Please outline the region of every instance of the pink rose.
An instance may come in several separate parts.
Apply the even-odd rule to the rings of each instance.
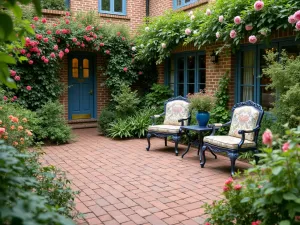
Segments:
[[[127,72],[128,70],[127,66],[126,68],[125,66],[123,69],[124,72]]]
[[[65,51],[65,53],[69,53],[69,49],[67,48],[63,51]]]
[[[122,40],[125,41],[127,39],[124,37],[122,37]]]
[[[217,39],[220,38],[220,33],[218,32],[216,32],[216,37]]]
[[[20,81],[20,76],[16,76],[14,77],[15,81]]]
[[[224,19],[224,16],[222,15],[220,16],[219,17],[219,22],[222,23],[223,23]]]
[[[223,189],[224,192],[227,192],[230,188],[228,186],[224,186]]]
[[[234,23],[238,25],[242,22],[240,21],[242,21],[240,16],[236,16],[235,18],[234,16]]]
[[[16,100],[17,100],[17,96],[13,96],[13,99]]]
[[[62,32],[58,29],[58,31],[57,29],[55,33],[57,34],[57,35],[61,33]]]
[[[52,52],[50,55],[51,58],[55,58],[56,57],[55,53]]]
[[[60,59],[62,59],[64,55],[64,52],[62,51],[60,51],[59,54],[58,54]]]
[[[42,38],[42,35],[40,34],[36,34],[36,38],[39,40],[43,39]]]
[[[86,27],[86,31],[92,30],[92,26],[90,25]]]
[[[300,10],[299,10],[295,12],[294,15],[295,20],[300,21]]]
[[[65,16],[66,14],[66,16],[70,16],[70,12],[66,12]]]
[[[242,189],[242,185],[238,184],[233,187],[235,188],[233,189],[238,190]]]
[[[46,18],[42,18],[41,22],[42,20],[42,23],[46,23],[47,22]]]
[[[190,35],[191,33],[191,31],[188,27],[186,30],[185,28],[185,33],[186,35]]]
[[[233,183],[233,179],[234,178],[230,177],[225,181],[225,185],[229,185],[229,184]]]
[[[5,128],[1,127],[0,128],[0,135],[4,134],[5,132]]]
[[[261,223],[261,221],[259,219],[258,221],[252,222],[251,225],[260,225]]]
[[[251,25],[246,25],[245,28],[247,31],[251,31],[253,28],[253,26]]]
[[[100,46],[103,47],[104,45],[104,43],[100,43]]]
[[[230,36],[233,40],[237,35],[237,34],[235,30],[231,30],[230,35]]]
[[[48,64],[49,60],[50,59],[45,58],[44,61],[45,64]]]
[[[29,91],[31,91],[32,88],[30,87],[32,86],[28,86],[25,88]]]
[[[287,152],[289,150],[289,146],[290,147],[288,142],[287,142],[283,144],[282,149],[283,152]]]
[[[79,47],[80,43],[81,42],[76,42],[76,46],[77,44]]]
[[[104,52],[109,55],[111,53],[109,52],[111,51],[107,50]]]
[[[255,35],[251,35],[249,38],[249,42],[253,44],[255,44],[257,41],[257,39]]]
[[[77,42],[77,38],[73,37],[75,38],[72,38],[73,43],[74,42]]]
[[[56,51],[58,50],[58,45],[54,45],[53,49]]]
[[[4,96],[3,99],[5,101],[7,101],[8,97],[7,99],[7,96]]]
[[[16,75],[16,71],[12,70],[10,70],[10,72],[11,76],[15,76]]]
[[[68,30],[66,29],[62,29],[62,33],[65,34],[69,33],[68,32]]]
[[[254,9],[257,11],[258,11],[262,10],[264,6],[264,2],[262,1],[256,1],[254,5]]]
[[[291,24],[295,24],[297,21],[294,15],[292,15],[288,17],[288,22]]]
[[[65,19],[65,23],[68,24],[71,22],[67,19]]]
[[[122,34],[119,32],[117,32],[116,35],[119,36]]]
[[[33,19],[34,21],[38,21],[39,19],[39,18],[35,16]]]
[[[26,50],[25,49],[21,49],[20,52],[23,56],[26,52]]]
[[[50,35],[52,33],[51,30],[47,30],[47,34]]]
[[[267,129],[266,130],[263,134],[262,136],[262,140],[265,145],[271,146],[272,144],[272,140],[273,136],[271,130]]]
[[[35,29],[35,25],[34,24],[30,24],[30,26],[33,28],[31,29]]]
[[[41,58],[42,61],[46,59],[45,58],[47,57],[43,56]]]
[[[26,56],[28,57],[26,58],[29,58],[31,57],[31,54],[29,53],[28,52]]]
[[[207,222],[203,225],[212,225],[208,222]]]
[[[48,40],[48,38],[43,38],[43,41],[46,43],[48,43],[49,38]]]
[[[141,71],[140,70],[138,74],[141,75],[144,73]]]
[[[84,43],[83,43],[81,43],[81,47],[83,47],[84,49],[85,45]]]
[[[300,30],[300,22],[299,20],[296,24],[296,26],[295,26],[298,31]]]
[[[33,60],[29,60],[28,63],[31,65],[34,63]]]

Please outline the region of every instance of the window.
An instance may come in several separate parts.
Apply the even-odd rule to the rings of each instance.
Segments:
[[[199,92],[199,90],[205,88],[206,66],[205,59],[205,55],[204,51],[199,53],[187,53],[175,55],[172,56],[166,65],[167,70],[165,74],[166,74],[165,81],[167,85],[169,85],[172,90],[174,90],[174,95],[176,96],[180,95],[185,96],[189,93]]]
[[[99,0],[99,11],[100,13],[115,14],[122,15],[126,15],[126,0]]]
[[[242,46],[238,54],[238,59],[237,63],[238,65],[236,79],[236,102],[239,102],[248,100],[252,100],[263,106],[264,110],[268,110],[273,107],[273,103],[275,102],[276,98],[275,91],[271,89],[266,88],[271,82],[270,78],[265,76],[262,71],[266,67],[266,63],[264,57],[267,51],[282,51],[284,48],[290,56],[296,56],[300,55],[300,42],[288,41],[274,42],[269,46],[260,45]]]
[[[196,2],[199,0],[173,0],[173,8],[175,9],[183,7]]]

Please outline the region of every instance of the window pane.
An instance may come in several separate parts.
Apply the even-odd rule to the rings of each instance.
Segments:
[[[254,50],[250,50],[252,51],[244,51],[242,55],[241,63],[242,67],[254,67]]]
[[[123,10],[122,1],[124,0],[115,0],[114,3],[114,11],[117,12],[122,12]]]
[[[110,4],[110,0],[102,0],[101,9],[104,11],[110,11],[110,7],[111,9]]]
[[[185,3],[190,3],[192,1],[190,0],[185,0]]]
[[[289,57],[296,57],[300,55],[300,44],[296,45],[290,46],[285,46],[281,49],[285,49],[288,54]]]
[[[72,61],[72,67],[74,67],[78,68],[78,59],[77,58],[73,58]]]
[[[179,58],[177,62],[178,64],[178,69],[182,69],[183,71],[184,67],[184,57],[180,57],[182,58]]]
[[[181,6],[182,4],[182,0],[177,0],[177,6]]]
[[[254,98],[253,93],[254,95],[254,88],[253,86],[249,87],[246,87],[242,86],[241,89],[241,101],[253,100]]]
[[[188,73],[188,83],[195,83],[195,71],[193,70],[189,70]]]
[[[84,59],[83,62],[83,68],[87,68],[88,70],[89,66],[89,60],[88,59]]]
[[[199,92],[201,90],[205,89],[206,85],[205,87],[205,84],[199,84],[197,92]]]
[[[193,94],[194,92],[194,84],[188,84],[188,93]]]
[[[273,108],[273,103],[275,102],[276,98],[274,92],[274,90],[270,89],[266,89],[266,87],[265,86],[261,86],[261,91],[260,102],[262,106],[265,109],[263,110],[268,110],[272,108]]]
[[[199,73],[199,77],[198,82],[201,83],[206,83],[206,71],[204,70],[200,70]]]
[[[182,70],[183,71],[179,71],[178,74],[178,83],[184,83],[184,71]]]
[[[178,87],[178,95],[184,96],[184,84],[179,84]]]
[[[200,55],[199,58],[199,68],[206,68],[206,66],[205,55]]]
[[[188,62],[187,60],[188,64],[188,69],[195,69],[195,56],[188,56]]]
[[[74,69],[73,67],[72,72],[72,77],[74,78],[78,78],[78,69]]]
[[[252,85],[254,82],[254,68],[242,68],[241,71],[242,75],[241,80],[241,84],[243,84]]]
[[[79,74],[78,69],[78,59],[77,58],[73,58],[72,61],[72,77],[74,78],[78,78]]]
[[[88,78],[89,76],[89,69],[83,69],[83,76],[84,78]]]

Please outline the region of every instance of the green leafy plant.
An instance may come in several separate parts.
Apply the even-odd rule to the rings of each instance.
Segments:
[[[44,9],[61,10],[66,10],[67,6],[66,8],[65,1],[63,0],[41,0],[41,7]]]
[[[192,112],[192,110],[201,111],[205,111],[209,112],[210,111],[214,108],[216,100],[215,96],[211,93],[212,92],[206,91],[207,92],[201,90],[200,92],[194,94],[190,94],[189,93],[188,98],[190,102],[189,107]]]
[[[107,131],[110,126],[110,124],[114,122],[116,120],[116,116],[115,112],[111,110],[108,108],[104,108],[101,112],[101,113],[98,120],[98,131],[106,135],[107,135],[108,131]]]
[[[209,215],[207,224],[215,225],[222,224],[234,224],[247,225],[251,223],[256,225],[258,224],[265,225],[274,224],[285,225],[300,224],[300,200],[300,187],[299,182],[300,172],[299,168],[300,164],[299,152],[300,132],[300,127],[286,131],[282,137],[275,140],[272,139],[273,135],[267,130],[263,135],[264,143],[270,147],[263,149],[262,154],[257,154],[260,158],[261,164],[247,170],[243,181],[237,180],[235,182],[230,178],[226,181],[223,190],[225,199],[218,201],[214,201],[212,205],[206,204],[206,211]],[[272,149],[272,144],[279,147]]]
[[[164,105],[164,102],[168,99],[173,95],[173,91],[167,86],[159,84],[153,84],[153,85],[150,90],[151,90],[151,92],[145,95],[145,105],[149,107],[161,107],[161,109]]]

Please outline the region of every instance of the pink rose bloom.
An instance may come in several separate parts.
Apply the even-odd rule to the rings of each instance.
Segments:
[[[261,223],[261,221],[259,219],[258,221],[252,222],[251,225],[260,225]]]
[[[300,10],[299,10],[295,12],[294,15],[295,20],[300,21]]]
[[[63,51],[65,51],[65,53],[69,53],[69,49],[67,48]]]
[[[257,11],[258,11],[262,10],[264,6],[264,2],[262,1],[256,1],[254,5],[254,9]]]
[[[39,40],[43,39],[42,38],[42,35],[40,34],[36,34],[36,38]]]
[[[56,51],[58,50],[58,45],[54,45],[53,49]]]
[[[86,31],[92,30],[92,26],[90,25],[86,27]]]
[[[122,40],[125,41],[127,39],[124,37],[122,37]]]
[[[47,34],[50,35],[52,33],[51,30],[47,30]]]
[[[107,50],[104,52],[109,55],[111,53],[109,52],[111,51]]]
[[[34,21],[38,21],[39,19],[39,18],[35,16],[33,19]]]
[[[228,185],[232,183],[233,183],[233,178],[231,177],[229,177],[225,182],[226,185]]]
[[[71,22],[67,19],[65,19],[65,23],[68,24]]]
[[[119,36],[122,34],[119,32],[117,32],[116,35]]]
[[[60,30],[56,30],[56,32],[55,32],[57,35],[61,33],[61,31]]]
[[[45,64],[48,64],[49,60],[50,59],[45,58],[44,61]]]
[[[43,56],[41,58],[42,61],[46,59],[45,58],[47,57]]]
[[[1,127],[0,128],[0,135],[4,134],[5,132],[5,128]]]
[[[242,21],[240,16],[236,16],[235,18],[234,16],[234,23],[238,25],[242,22],[240,21]]]
[[[218,32],[217,31],[216,36],[217,39],[220,38],[220,33]]]
[[[103,47],[104,45],[104,43],[100,43],[100,46]]]
[[[299,32],[300,28],[300,22],[299,20],[296,24],[296,28]]]
[[[7,99],[7,96],[4,96],[3,99],[5,101],[7,101],[8,97]]]
[[[30,26],[33,28],[31,29],[35,29],[35,25],[34,24],[30,24]]]
[[[162,43],[161,46],[163,49],[166,48],[166,44],[164,43]]]
[[[56,57],[55,53],[52,52],[50,55],[51,58],[55,58]]]
[[[224,186],[223,189],[224,192],[227,192],[230,188],[228,186]]]
[[[144,73],[141,71],[140,70],[138,74],[141,75]]]
[[[76,46],[77,44],[79,47],[80,43],[81,42],[76,42]]]
[[[255,44],[257,41],[257,39],[255,35],[251,35],[249,38],[249,42],[253,44]]]
[[[191,31],[188,27],[186,30],[185,28],[185,33],[186,35],[190,35],[191,33]]]
[[[295,24],[297,21],[294,15],[292,15],[288,17],[288,22],[291,24]]]
[[[66,14],[66,16],[70,16],[70,12],[66,12],[65,16]]]
[[[72,38],[73,43],[74,42],[77,42],[77,38],[73,37],[75,38]]]
[[[68,32],[68,30],[67,29],[63,29],[60,31],[64,34],[67,34]]]
[[[283,144],[282,149],[283,152],[287,152],[289,150],[289,146],[290,147],[288,142],[287,142]]]
[[[56,43],[60,43],[61,40],[59,39],[55,40],[58,42]]]
[[[25,49],[21,49],[20,52],[23,56],[26,52],[26,50]]]
[[[46,43],[48,43],[49,38],[48,40],[48,38],[44,38],[43,41]]]
[[[233,187],[235,188],[233,189],[238,190],[242,189],[242,185],[238,184]]]
[[[203,225],[212,225],[208,222],[207,222]]]
[[[34,63],[33,60],[29,60],[28,63],[31,65]]]
[[[127,72],[128,70],[127,66],[126,68],[125,66],[123,69],[124,72]]]
[[[15,76],[16,75],[16,71],[12,70],[10,70],[10,72],[11,76]]]
[[[235,30],[231,30],[230,35],[230,36],[233,40],[237,35],[237,34]]]
[[[26,56],[28,57],[26,58],[29,58],[31,57],[31,54],[29,53],[28,52]]]
[[[211,15],[211,10],[210,9],[206,9],[206,15],[209,16]]]
[[[223,23],[224,19],[224,16],[222,15],[220,16],[219,17],[219,22],[222,23]]]
[[[81,47],[83,47],[84,49],[85,45],[84,42],[83,44],[82,42]]]
[[[32,86],[28,86],[25,88],[29,91],[31,91],[32,88],[30,87]]]
[[[13,96],[13,99],[16,100],[17,100],[17,96]]]
[[[245,28],[247,31],[251,31],[253,28],[253,26],[251,25],[246,25]]]
[[[92,39],[89,37],[87,37],[85,38],[87,42],[88,42]]]
[[[41,22],[42,20],[42,23],[46,23],[47,22],[46,18],[42,18]]]
[[[20,76],[16,76],[14,77],[15,81],[20,81]]]
[[[60,59],[62,59],[64,55],[64,52],[62,51],[60,51],[59,54],[58,54]]]
[[[270,146],[272,145],[272,141],[273,137],[271,130],[267,129],[266,130],[263,134],[262,136],[262,140],[264,144]]]

